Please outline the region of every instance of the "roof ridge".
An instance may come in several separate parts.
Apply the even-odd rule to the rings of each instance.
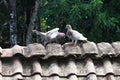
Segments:
[[[16,45],[11,48],[3,49],[2,48],[1,54],[2,52],[1,56],[2,58],[7,57],[11,57],[17,54],[20,54],[24,56],[25,57],[40,56],[41,56],[41,59],[44,55],[44,59],[46,59],[53,56],[58,57],[65,57],[71,55],[76,57],[77,56],[81,57],[88,56],[92,56],[98,58],[106,56],[115,57],[119,56],[120,54],[120,42],[115,42],[111,43],[105,42],[98,43],[90,42],[86,42],[88,43],[79,44],[75,46],[72,46],[68,44],[70,43],[66,43],[63,45],[55,43],[48,44],[45,48],[42,44],[37,43],[29,44],[28,46],[24,46]]]

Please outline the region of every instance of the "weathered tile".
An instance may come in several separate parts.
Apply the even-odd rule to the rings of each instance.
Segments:
[[[80,76],[79,78],[78,76],[78,80],[87,80],[86,76],[82,77],[84,76]]]
[[[77,60],[76,61],[77,71],[77,75],[81,76],[85,76],[87,74],[86,71],[86,67],[85,69],[86,63],[87,62],[83,59],[79,59]]]
[[[48,44],[46,47],[47,53],[45,57],[46,58],[53,56],[63,56],[64,54],[62,47],[60,44],[52,43],[53,44]]]
[[[23,69],[22,64],[19,58],[20,57],[14,57],[13,60],[13,74],[17,73],[21,73],[22,74],[23,73]]]
[[[42,80],[64,80],[64,79],[63,79],[56,75],[52,75],[54,76],[44,77],[42,77]],[[65,80],[66,80],[67,80],[66,77]]]
[[[86,70],[86,74],[94,73],[95,74],[96,73],[95,69],[94,64],[91,58],[86,58],[86,65],[85,66]]]
[[[42,75],[45,76],[55,75],[59,75],[60,73],[60,71],[57,60],[55,59],[50,59],[52,60],[48,59],[50,60],[44,61],[41,63],[42,67],[41,65],[42,69]],[[43,64],[46,63],[48,64]]]
[[[111,61],[113,69],[114,75],[120,75],[120,59],[118,58],[114,59],[111,60]]]
[[[58,74],[59,76],[60,70],[58,64],[56,60],[52,61],[52,62],[49,67],[48,70],[48,75],[53,75]]]
[[[96,74],[90,74],[87,76],[87,80],[98,80]]]
[[[36,56],[37,55],[42,56],[46,55],[46,51],[43,45],[41,44],[36,43],[32,44],[30,44],[27,46],[29,53],[28,55],[25,55],[29,57],[32,56]]]
[[[97,76],[97,80],[107,80],[106,77],[107,76]]]
[[[70,75],[68,79],[71,80],[78,80],[77,76],[75,75]]]
[[[41,64],[37,59],[33,59],[32,66],[32,72],[30,73],[34,74],[37,73],[41,74],[42,72]]]
[[[14,68],[13,67],[13,59],[12,58],[8,58],[6,59],[2,59],[2,75],[13,75]]]
[[[42,77],[38,74],[36,74],[30,78],[33,78],[31,80],[42,80]],[[29,80],[31,79],[27,79]]]
[[[0,80],[3,80],[3,78],[1,74],[0,75]]]
[[[106,80],[116,80],[113,74],[108,74],[104,77],[106,77]]]
[[[59,76],[55,75],[56,76],[52,75],[54,76],[50,76],[48,80],[61,80]]]
[[[96,75],[107,75],[105,73],[103,63],[104,65],[103,59],[95,59],[93,60],[94,64],[96,73]]]
[[[66,64],[66,69],[64,73],[66,72],[67,75],[65,76],[67,76],[71,74],[76,74],[77,76],[77,67],[75,62],[74,59],[72,59],[70,58],[67,65]]]
[[[40,74],[36,74],[34,75],[28,76],[24,76],[22,80],[44,80],[43,77],[42,78]]]
[[[70,45],[66,43],[66,44],[63,45],[64,53],[65,51],[65,56],[72,55],[81,55],[82,54],[82,50],[81,49],[78,45],[74,46],[70,46]]]
[[[94,54],[94,55],[98,54],[98,50],[96,44],[93,42],[87,42],[89,43],[84,43],[82,46],[84,51],[84,55],[88,55],[86,54],[90,55]]]
[[[120,76],[116,76],[115,78],[116,80],[120,80]]]
[[[116,54],[117,55],[115,56],[120,55],[120,42],[113,42],[112,45],[115,50]]]
[[[12,57],[13,56],[12,49],[10,48],[6,49],[3,49],[1,57]]]
[[[0,72],[2,75],[2,60],[0,58]]]
[[[109,58],[105,58],[104,57],[103,62],[104,66],[103,64],[104,68],[105,74],[113,73],[114,75],[113,68],[111,62]]]
[[[32,68],[33,63],[33,59],[29,60],[30,59],[23,59],[21,60],[23,69],[23,74],[24,76],[28,76],[32,74],[33,70],[32,72],[33,66]]]
[[[20,74],[16,74],[13,76],[14,80],[23,80],[23,76]]]
[[[2,80],[15,80],[14,77],[3,77]]]
[[[14,58],[6,59],[2,59],[2,63],[0,64],[2,64],[1,69],[2,73],[0,74],[5,75],[13,75],[17,73],[23,74],[23,66],[22,68],[23,64],[22,66],[20,59],[19,61],[19,58],[13,57]]]
[[[16,45],[11,48],[5,49],[4,50],[3,48],[1,57],[11,57],[17,54],[25,55],[24,54],[24,50],[22,46]]]
[[[99,50],[99,55],[102,56],[106,55],[113,56],[114,55],[115,57],[116,54],[112,46],[111,45],[111,44],[103,42],[102,43],[98,43],[97,45]]]
[[[24,55],[24,50],[22,46],[16,45],[12,47],[12,55],[19,54],[17,53]]]

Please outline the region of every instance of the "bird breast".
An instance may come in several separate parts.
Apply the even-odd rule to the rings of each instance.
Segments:
[[[71,31],[67,31],[67,35],[66,33],[67,37],[72,38],[72,32]]]

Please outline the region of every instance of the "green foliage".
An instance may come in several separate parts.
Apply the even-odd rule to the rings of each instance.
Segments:
[[[8,10],[5,5],[4,5],[2,1],[1,0],[0,9],[0,37],[3,37],[1,38],[0,39],[0,45],[2,45],[2,43],[9,41],[9,33],[8,35],[9,31],[9,28],[7,27],[8,15]]]

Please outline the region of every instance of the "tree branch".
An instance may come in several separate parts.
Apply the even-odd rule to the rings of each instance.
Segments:
[[[8,4],[6,0],[3,0],[4,3],[7,8],[8,8]]]
[[[32,31],[35,25],[36,20],[38,12],[40,0],[36,0],[35,2],[35,6],[33,14],[31,18],[31,19],[27,33],[26,41],[26,45],[30,44],[32,39]]]

